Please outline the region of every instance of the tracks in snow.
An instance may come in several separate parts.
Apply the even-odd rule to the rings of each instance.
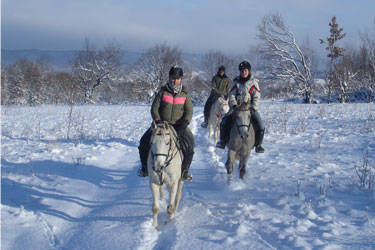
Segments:
[[[177,211],[175,219],[164,225],[160,225],[157,230],[152,227],[152,217],[142,224],[141,229],[143,239],[137,249],[168,249],[199,248],[203,244],[209,248],[221,249],[234,248],[240,248],[243,244],[253,246],[258,249],[275,249],[252,225],[253,220],[248,219],[248,213],[244,212],[251,204],[242,200],[241,192],[234,192],[244,184],[238,183],[233,187],[228,187],[224,163],[226,159],[226,150],[220,150],[215,148],[211,139],[207,139],[207,131],[200,128],[200,122],[202,122],[203,115],[195,115],[190,126],[195,138],[195,154],[191,169],[193,176],[193,182],[184,184],[183,196],[180,209]],[[160,214],[159,213],[160,222],[167,219],[165,201]]]

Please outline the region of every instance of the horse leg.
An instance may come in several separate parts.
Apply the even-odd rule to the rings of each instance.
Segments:
[[[177,193],[178,182],[177,181],[171,185],[169,185],[169,204],[167,208],[167,211],[169,215],[169,219],[173,219],[174,216],[175,206],[176,195]]]
[[[243,178],[246,172],[246,167],[244,163],[242,162],[244,161],[240,161],[239,168],[239,175],[240,179],[244,179]]]
[[[228,149],[228,158],[226,163],[226,167],[227,171],[228,181],[229,183],[233,182],[234,176],[234,170],[236,158],[235,157],[236,152],[232,150]]]
[[[159,203],[159,195],[160,187],[159,185],[154,183],[150,183],[152,193],[153,197],[153,204],[152,208],[153,214],[153,226],[156,227],[158,226],[158,214],[160,206]]]
[[[209,122],[208,127],[208,138],[209,140],[212,134],[212,126],[210,120],[209,120],[208,124]]]
[[[251,153],[247,153],[247,154],[241,157],[239,165],[239,173],[240,179],[243,179],[244,175],[245,177],[246,171],[246,167],[250,154]]]
[[[214,142],[215,146],[218,141],[220,130],[218,127],[215,127],[214,134]]]
[[[164,184],[163,184],[161,185],[160,186],[160,191],[159,189],[160,193],[160,198],[162,202],[164,199],[164,193],[165,189],[164,188]]]
[[[184,184],[184,181],[181,179],[180,178],[178,185],[177,193],[176,195],[175,210],[177,211],[178,209],[182,194],[182,188]]]

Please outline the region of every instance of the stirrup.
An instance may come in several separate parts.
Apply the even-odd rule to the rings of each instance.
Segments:
[[[225,149],[225,143],[220,140],[221,141],[217,142],[216,147],[223,149]]]
[[[260,143],[259,145],[257,145],[255,150],[257,154],[258,153],[264,153],[265,150],[264,149]]]
[[[192,181],[192,175],[186,170],[185,170],[182,175],[181,177],[184,181],[188,181],[188,182]]]
[[[208,124],[209,123],[204,121],[201,125],[202,128],[207,128]]]
[[[147,170],[143,169],[145,168],[140,167],[138,170],[137,175],[140,177],[147,177],[148,175]]]

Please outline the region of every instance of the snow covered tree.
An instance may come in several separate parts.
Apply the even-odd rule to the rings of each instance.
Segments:
[[[6,85],[3,86],[8,89],[3,93],[6,93],[9,95],[7,99],[7,104],[11,104],[22,105],[27,104],[32,106],[43,103],[46,98],[45,90],[43,87],[46,83],[45,84],[46,73],[42,66],[35,62],[32,62],[25,59],[18,59],[14,64],[9,66],[4,69],[6,80]]]
[[[79,81],[79,86],[83,91],[85,99],[85,103],[96,103],[93,99],[93,95],[96,88],[102,84],[107,83],[117,78],[122,65],[121,59],[123,55],[118,45],[111,43],[106,44],[103,49],[98,50],[92,45],[88,39],[85,39],[84,46],[83,50],[79,51],[76,56],[74,60],[73,69],[74,74],[78,77]]]
[[[131,75],[135,83],[141,85],[141,87],[135,87],[133,91],[143,94],[147,94],[147,100],[151,101],[162,85],[163,85],[168,81],[169,77],[169,71],[171,67],[176,65],[181,66],[182,62],[182,54],[181,50],[177,47],[171,47],[164,43],[162,44],[158,44],[146,50],[131,69]],[[144,86],[146,86],[146,91],[144,87]]]
[[[362,82],[364,87],[369,93],[368,98],[368,102],[372,103],[375,99],[375,17],[374,19],[374,23],[371,30],[367,32],[361,34],[362,44],[363,42],[361,55],[362,61],[362,74],[363,72]]]
[[[347,54],[342,58],[341,62],[335,64],[334,67],[331,78],[332,82],[335,82],[338,91],[340,104],[341,103],[346,103],[348,100],[348,92],[351,90],[355,90],[353,86],[355,82],[355,77],[356,77],[358,73],[353,66],[353,58],[355,58],[351,55]]]
[[[7,77],[5,73],[5,70],[2,66],[1,71],[1,105],[5,105],[8,104],[10,95],[9,90],[8,84],[9,85]]]
[[[334,16],[329,24],[330,28],[330,37],[327,38],[328,45],[325,49],[329,51],[329,54],[327,55],[330,59],[329,66],[329,70],[328,74],[326,78],[327,79],[328,97],[328,103],[330,103],[331,96],[334,89],[334,88],[339,86],[340,82],[334,80],[336,79],[337,80],[338,79],[333,76],[336,75],[337,77],[338,72],[334,72],[335,69],[334,65],[336,60],[344,55],[345,50],[338,45],[338,42],[346,36],[346,33],[341,33],[343,32],[343,28],[339,28],[339,26],[337,22],[336,21],[336,17]],[[344,86],[343,86],[338,87],[342,90],[346,87]],[[321,43],[325,43],[321,38],[320,40]],[[339,68],[337,67],[336,67],[337,70]]]
[[[50,98],[50,103],[62,103],[72,105],[76,103],[80,103],[84,100],[82,91],[80,91],[80,88],[76,83],[78,80],[75,75],[67,72],[52,72],[48,77]]]
[[[313,50],[310,48],[304,48],[297,43],[293,33],[285,24],[281,15],[277,13],[265,15],[257,28],[258,30],[258,37],[261,42],[259,45],[259,52],[265,67],[266,71],[271,78],[282,79],[293,83],[293,89],[297,95],[304,96],[304,103],[311,103],[312,93],[312,86],[314,82],[312,71],[313,61]]]

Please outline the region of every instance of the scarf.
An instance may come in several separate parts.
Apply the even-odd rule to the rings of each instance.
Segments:
[[[251,74],[249,74],[249,76],[245,78],[244,79],[241,75],[238,79],[238,81],[242,84],[249,80],[251,78]]]
[[[175,86],[170,82],[168,82],[169,89],[170,88],[173,92],[175,94],[179,94],[181,92],[182,88],[182,82],[180,85],[176,86]]]

